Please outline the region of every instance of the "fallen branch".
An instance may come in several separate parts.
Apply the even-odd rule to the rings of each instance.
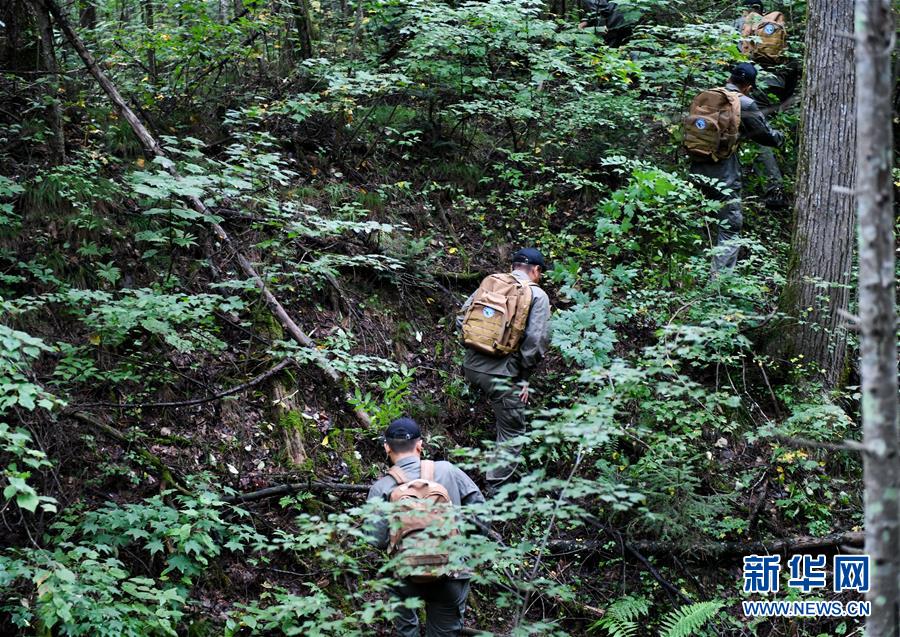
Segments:
[[[809,439],[788,436],[777,434],[772,437],[780,442],[788,446],[795,448],[809,448],[822,449],[836,451],[851,451],[864,453],[868,451],[867,447],[861,442],[849,440],[845,440],[839,443],[822,442]]]
[[[440,278],[459,283],[479,282],[488,275],[484,272],[480,272],[476,271],[472,272],[464,272],[438,271],[431,274],[435,278]]]
[[[157,470],[162,481],[170,483],[181,493],[187,495],[192,495],[186,486],[184,479],[174,470],[169,467],[157,456],[138,443],[129,439],[120,431],[85,412],[76,411],[67,413],[65,415],[88,425],[104,435],[117,441],[127,448],[134,448],[139,457]]]
[[[164,402],[130,403],[100,402],[81,404],[78,408],[88,408],[98,407],[124,409],[167,408],[177,408],[197,405],[215,401],[231,395],[236,394],[259,384],[282,370],[294,361],[289,358],[283,360],[275,366],[246,382],[228,389],[206,397],[182,401]]]
[[[858,547],[864,545],[864,532],[841,532],[820,538],[810,537],[800,537],[786,538],[769,541],[745,542],[736,541],[699,543],[693,544],[646,540],[627,541],[628,546],[641,553],[657,555],[674,555],[687,556],[700,559],[730,555],[773,554],[795,554],[814,550],[833,549],[848,546]],[[595,541],[585,542],[564,540],[551,543],[547,548],[554,554],[604,551],[604,543]]]
[[[50,12],[69,42],[76,51],[84,64],[113,102],[122,118],[129,123],[147,153],[153,156],[166,159],[165,153],[148,130],[126,103],[116,87],[103,72],[72,27],[55,0],[30,0]],[[281,325],[297,343],[312,350],[317,364],[336,385],[341,386],[341,376],[327,358],[319,352],[311,338],[304,333],[269,289],[252,264],[237,248],[230,236],[217,222],[209,221],[217,238],[233,252],[243,272],[252,279],[261,292],[266,305]],[[209,218],[213,215],[202,200],[195,196],[185,196],[186,201],[204,217]],[[372,424],[367,412],[354,407],[356,418],[367,428]],[[175,178],[180,178],[171,161],[167,161],[164,166]],[[342,387],[345,400],[352,406],[352,394]]]
[[[303,491],[332,491],[356,493],[368,493],[369,486],[316,481],[309,481],[304,483],[293,483],[277,485],[253,492],[221,498],[224,503],[235,504],[256,501],[285,495],[289,495]]]

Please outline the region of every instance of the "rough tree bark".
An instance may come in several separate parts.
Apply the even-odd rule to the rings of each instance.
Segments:
[[[353,404],[353,396],[343,385],[341,376],[328,359],[317,350],[315,342],[303,332],[264,282],[249,259],[241,252],[221,225],[211,221],[210,226],[217,237],[233,254],[241,269],[257,286],[268,309],[294,341],[302,346],[312,350],[318,366],[335,385],[342,389],[343,396],[348,404]],[[117,89],[101,69],[71,26],[62,10],[54,0],[31,0],[37,8],[45,8],[54,18],[67,39],[78,54],[87,69],[97,81],[113,103],[123,119],[128,122],[147,154],[165,159],[165,153],[135,113],[130,109]],[[207,217],[212,213],[199,197],[186,195],[185,200],[196,210]],[[370,417],[362,409],[353,409],[357,419],[365,428],[371,425]],[[169,171],[178,178],[177,172],[170,166]]]
[[[791,353],[802,355],[829,388],[840,384],[846,368],[847,342],[842,313],[848,309],[850,272],[852,265],[854,222],[854,203],[851,190],[854,182],[855,146],[853,39],[853,0],[809,0],[802,107],[802,121],[798,161],[797,191],[788,282],[780,304],[787,313],[799,319],[799,324],[790,332],[788,348]]]
[[[872,637],[897,637],[900,633],[900,473],[900,445],[897,420],[898,400],[895,289],[895,257],[892,167],[892,108],[893,80],[891,62],[894,34],[894,18],[890,0],[856,0],[857,144],[857,205],[859,225],[859,292],[863,430],[867,450],[864,466],[866,513],[866,552],[873,559],[873,577],[867,598],[872,602],[872,613],[867,622],[867,636]]]
[[[49,15],[43,8],[35,6],[34,10],[40,35],[40,50],[42,66],[49,75],[47,83],[48,93],[47,120],[51,133],[49,146],[51,150],[53,163],[57,165],[65,164],[66,159],[63,117],[61,103],[59,97],[59,70],[56,59],[53,38],[53,32]]]

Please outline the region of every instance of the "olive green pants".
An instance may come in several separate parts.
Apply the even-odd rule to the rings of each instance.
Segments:
[[[490,402],[496,419],[496,439],[497,445],[487,459],[491,467],[487,470],[486,479],[493,487],[506,481],[513,475],[520,460],[522,445],[508,442],[525,434],[527,425],[524,405],[519,398],[520,382],[515,378],[484,373],[464,368],[464,374],[469,383],[478,388]]]

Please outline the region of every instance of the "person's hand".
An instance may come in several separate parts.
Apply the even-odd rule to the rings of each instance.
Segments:
[[[523,404],[527,404],[529,399],[529,385],[527,381],[522,382],[522,388],[519,394],[519,399]]]

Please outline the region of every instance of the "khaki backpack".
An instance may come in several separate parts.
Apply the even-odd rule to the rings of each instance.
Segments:
[[[450,574],[447,568],[450,562],[449,552],[445,544],[448,538],[458,534],[457,521],[451,499],[446,487],[434,481],[435,462],[427,460],[421,460],[421,477],[411,481],[399,466],[395,465],[387,472],[398,483],[390,495],[390,502],[395,504],[391,514],[391,531],[388,550],[390,555],[399,555],[405,568],[402,575],[416,582],[428,582]]]
[[[471,349],[493,356],[504,356],[517,351],[524,335],[533,296],[530,282],[519,281],[513,274],[492,274],[484,279],[476,292],[463,320],[462,329],[463,344]]]
[[[776,62],[780,60],[787,46],[787,36],[785,16],[780,12],[775,11],[764,15],[754,12],[749,13],[743,21],[741,49],[744,54],[757,61],[764,62]]]
[[[733,154],[738,145],[741,116],[740,93],[720,88],[703,91],[693,99],[688,116],[684,119],[684,145],[688,152],[696,158],[717,162],[727,158]]]

